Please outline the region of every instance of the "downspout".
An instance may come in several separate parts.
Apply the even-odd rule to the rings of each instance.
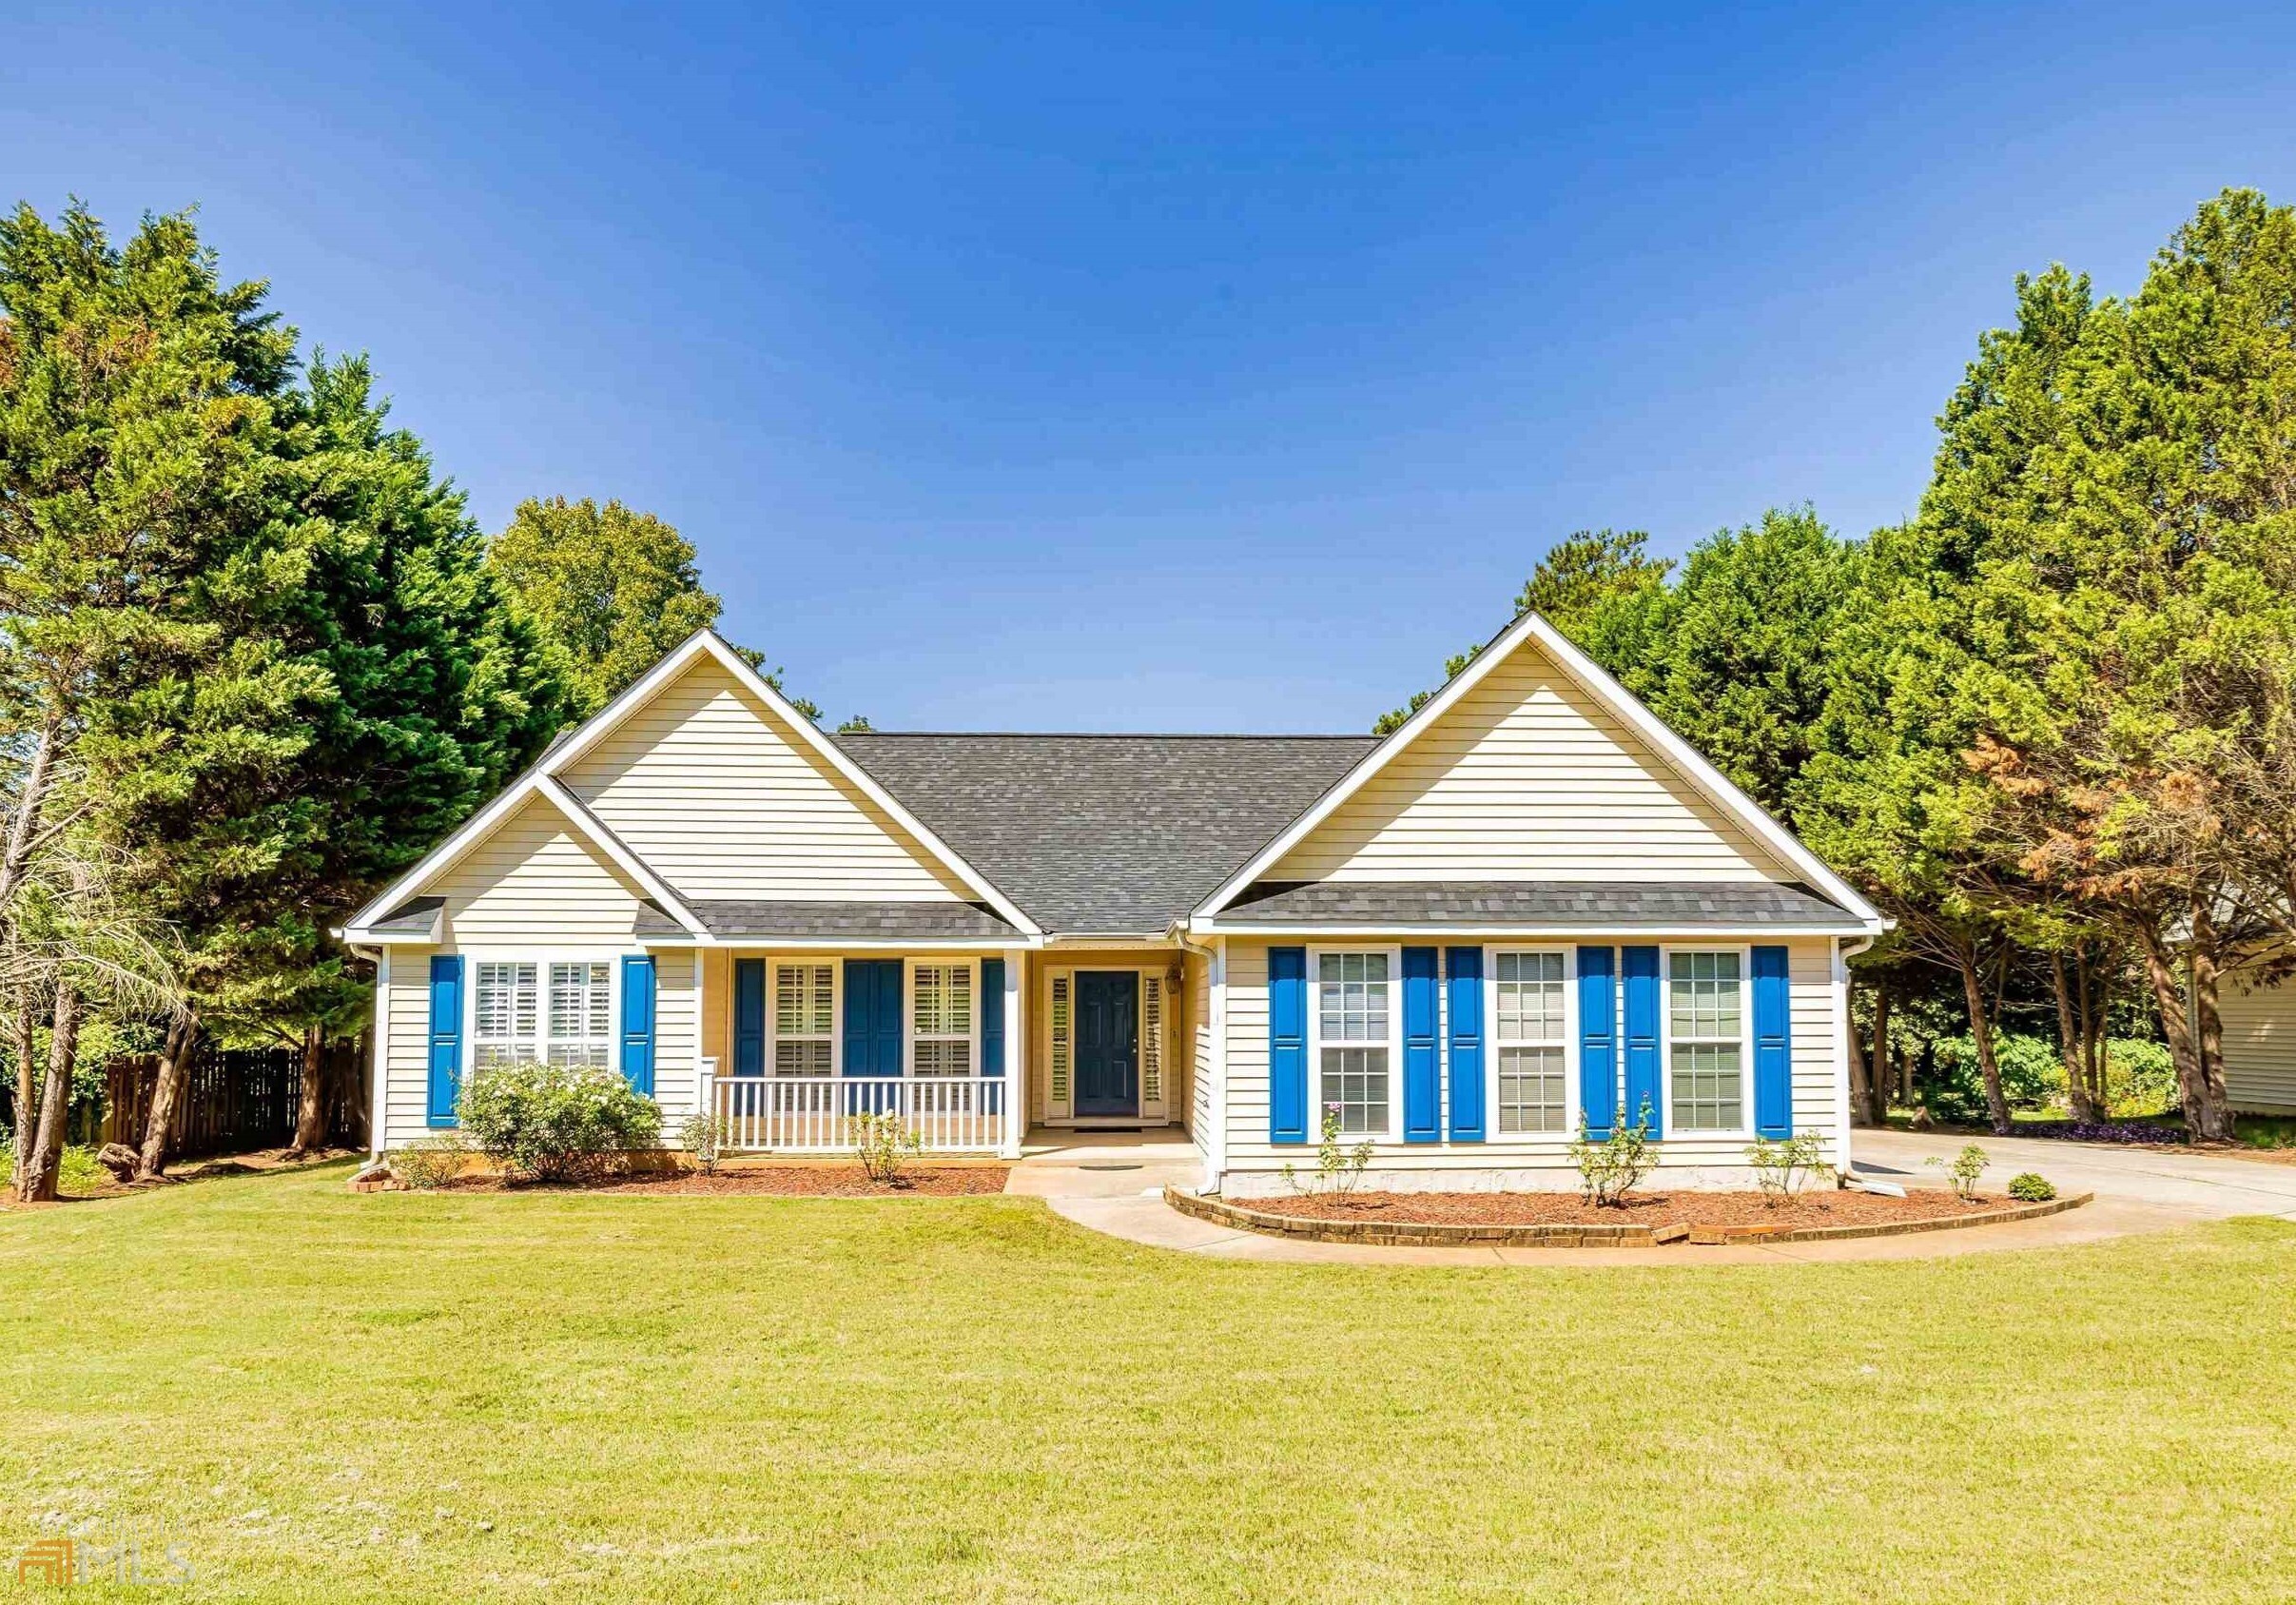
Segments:
[[[1838,1011],[1837,1035],[1838,1066],[1835,1080],[1837,1109],[1837,1152],[1841,1158],[1837,1169],[1838,1186],[1849,1186],[1852,1179],[1852,1122],[1849,1094],[1852,1055],[1857,1051],[1850,1002],[1848,960],[1871,949],[1878,938],[1870,934],[1849,942],[1834,939],[1833,981]]]
[[[1197,952],[1210,968],[1207,991],[1211,1064],[1196,1066],[1197,1074],[1210,1076],[1210,1095],[1206,1100],[1210,1131],[1203,1133],[1198,1145],[1205,1161],[1204,1178],[1199,1192],[1216,1193],[1221,1188],[1225,1166],[1227,1104],[1224,938],[1207,944],[1191,939],[1184,930],[1176,925],[1174,931],[1182,949]]]

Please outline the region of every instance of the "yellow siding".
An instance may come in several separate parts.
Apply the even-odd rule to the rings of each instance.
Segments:
[[[433,954],[452,952],[453,948],[392,948],[388,979],[379,982],[379,1010],[384,1022],[383,1047],[385,1058],[381,1139],[383,1147],[399,1147],[428,1135],[429,963]],[[695,988],[699,955],[690,950],[656,950],[655,1098],[663,1112],[663,1142],[674,1146],[680,1124],[696,1108],[699,1009]],[[546,937],[537,937],[530,949],[538,955],[565,950]]]
[[[1230,939],[1228,945],[1228,1164],[1230,1192],[1244,1195],[1274,1189],[1280,1165],[1313,1166],[1314,1145],[1279,1146],[1269,1142],[1267,945]],[[1826,1139],[1829,1159],[1838,1128],[1840,1064],[1831,985],[1831,945],[1821,938],[1789,942],[1791,1067],[1796,1130],[1815,1130]],[[1575,1185],[1576,1171],[1566,1153],[1567,1134],[1533,1138],[1510,1137],[1479,1143],[1378,1144],[1372,1172],[1394,1186],[1489,1185],[1503,1172],[1509,1186]],[[1661,1148],[1661,1172],[1703,1171],[1722,1176],[1743,1169],[1746,1137],[1677,1137],[1666,1140]],[[1449,1109],[1449,1031],[1443,1030],[1440,1067],[1442,1107]]]
[[[547,800],[535,796],[432,882],[431,891],[445,898],[449,940],[460,946],[512,946],[558,951],[596,944],[629,951],[640,893],[585,843],[573,836],[561,813]]]
[[[2229,1101],[2236,1109],[2259,1113],[2296,1114],[2296,987],[2284,986],[2248,988],[2232,980],[2220,988],[2225,1072]]]
[[[822,900],[968,900],[972,894],[929,863],[919,844],[829,765],[803,748],[801,738],[744,691],[723,667],[705,657],[609,734],[561,778],[644,862],[683,895],[697,899]]]
[[[1535,644],[1526,643],[1264,875],[1267,880],[1733,880],[1785,877],[1769,854],[1558,670]]]

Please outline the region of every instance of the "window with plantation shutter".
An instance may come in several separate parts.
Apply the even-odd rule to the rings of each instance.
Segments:
[[[553,1064],[607,1068],[612,1060],[611,965],[604,961],[558,962],[550,965],[549,1029],[546,1058]]]
[[[1159,1104],[1165,1095],[1162,1085],[1163,996],[1164,981],[1160,975],[1143,975],[1142,980],[1142,1019],[1140,1034],[1141,1100],[1148,1104]]]
[[[974,971],[971,963],[918,965],[913,969],[911,1023],[913,1069],[917,1076],[969,1076],[973,1070]]]
[[[1072,1012],[1072,975],[1063,970],[1052,976],[1050,988],[1050,1069],[1048,1097],[1055,1115],[1066,1114],[1070,1096],[1070,1076],[1073,1053]]]
[[[479,1069],[539,1058],[537,965],[531,962],[489,961],[476,964],[473,1030],[473,1066]]]
[[[773,1072],[777,1075],[827,1076],[833,1072],[836,969],[832,963],[812,964],[778,964],[774,967],[773,1009]]]

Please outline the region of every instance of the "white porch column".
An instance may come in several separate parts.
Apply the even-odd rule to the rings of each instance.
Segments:
[[[1005,957],[1003,995],[1002,1002],[1005,1058],[1003,1126],[1001,1158],[1020,1160],[1026,1130],[1029,1091],[1027,1080],[1027,1039],[1022,1004],[1027,953],[1025,949],[1010,949]]]

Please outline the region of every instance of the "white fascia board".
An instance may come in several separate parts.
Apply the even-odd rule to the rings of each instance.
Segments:
[[[1292,941],[1375,939],[1411,945],[1421,940],[1516,941],[1541,944],[1725,940],[1752,942],[1788,938],[1856,938],[1859,934],[1838,926],[1457,926],[1253,924],[1195,920],[1188,927],[1193,934],[1234,938],[1264,937]]]
[[[546,773],[538,778],[538,790],[594,849],[600,851],[637,883],[693,936],[707,935],[706,928],[670,886],[597,818],[552,774]]]
[[[991,938],[858,938],[842,936],[796,937],[770,935],[707,936],[689,943],[676,944],[761,952],[807,951],[846,952],[1002,952],[1040,949],[1045,945],[1041,937]]]
[[[912,813],[777,691],[713,630],[697,632],[620,695],[570,739],[545,756],[541,768],[552,776],[562,773],[593,747],[614,725],[702,656],[709,656],[795,732],[813,753],[893,819],[942,865],[1021,931],[1041,935],[1040,928],[1007,897]]]
[[[1216,914],[1385,768],[1528,640],[1542,646],[1565,675],[1658,751],[1687,781],[1875,932],[1884,929],[1880,914],[1786,830],[1535,612],[1524,613],[1420,709],[1197,907],[1189,925]]]

